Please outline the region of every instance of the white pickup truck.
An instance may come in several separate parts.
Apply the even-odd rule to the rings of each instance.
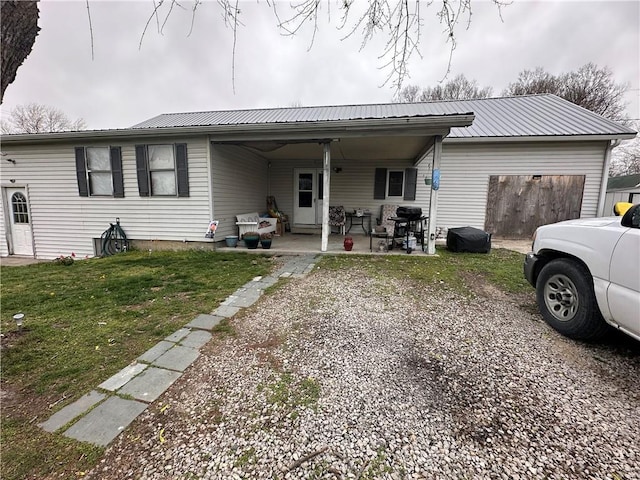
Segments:
[[[529,283],[536,288],[536,296],[539,309],[546,322],[559,332],[571,338],[583,340],[595,340],[604,335],[611,325],[640,341],[640,204],[631,206],[622,217],[613,217],[571,220],[539,227],[535,233],[532,251],[525,258],[524,273]]]

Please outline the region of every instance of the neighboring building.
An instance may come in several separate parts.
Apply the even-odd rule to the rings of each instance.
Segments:
[[[633,175],[629,175],[609,178],[607,185],[607,190],[605,199],[604,212],[605,215],[613,215],[613,206],[618,202],[640,203],[640,174],[635,174]]]
[[[422,103],[289,108],[172,114],[161,115],[127,129],[3,136],[1,159],[2,217],[0,223],[0,253],[54,258],[62,254],[95,255],[96,240],[117,216],[130,239],[154,242],[202,242],[210,219],[219,220],[217,238],[237,233],[235,214],[266,210],[266,195],[274,195],[281,210],[288,214],[293,228],[318,228],[326,223],[328,204],[379,212],[382,204],[413,205],[431,213],[430,233],[467,224],[490,231],[497,236],[526,238],[538,225],[568,218],[592,217],[602,213],[611,145],[616,140],[633,138],[636,132],[550,94],[477,100]],[[439,191],[431,190],[434,165],[439,174]],[[326,227],[317,250],[326,249]]]

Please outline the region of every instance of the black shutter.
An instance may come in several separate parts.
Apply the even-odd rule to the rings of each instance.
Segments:
[[[139,193],[140,197],[145,197],[149,196],[150,192],[149,183],[148,164],[147,159],[147,147],[144,145],[136,145],[135,149],[136,151],[136,164]]]
[[[124,198],[124,188],[123,179],[122,162],[121,147],[110,147],[110,155],[112,175],[113,187],[113,196],[117,198]]]
[[[178,197],[189,197],[188,165],[187,156],[187,144],[176,144],[175,148],[176,154],[177,175],[178,181]]]
[[[87,176],[86,172],[85,149],[84,147],[76,147],[75,150],[76,167],[77,179],[79,194],[82,197],[89,197]]]
[[[375,168],[374,193],[374,199],[385,199],[386,188],[387,172],[387,168]]]
[[[405,173],[404,200],[415,200],[416,196],[417,178],[417,168],[406,168]]]

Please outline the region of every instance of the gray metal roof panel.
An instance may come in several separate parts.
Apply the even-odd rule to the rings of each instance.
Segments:
[[[160,115],[131,127],[135,129],[218,125],[247,125],[341,121],[350,120],[432,116],[458,114],[473,112],[476,118],[470,127],[453,127],[449,138],[558,136],[634,134],[633,130],[587,110],[551,94],[543,94],[473,100],[331,106],[301,107],[177,113]]]

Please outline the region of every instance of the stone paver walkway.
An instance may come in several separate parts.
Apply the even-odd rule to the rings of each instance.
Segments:
[[[199,356],[199,349],[212,338],[212,330],[225,318],[232,317],[242,309],[250,306],[258,300],[265,289],[277,283],[280,278],[300,278],[311,272],[315,264],[315,255],[301,255],[289,258],[279,270],[268,276],[255,278],[234,292],[215,310],[209,314],[201,314],[185,326],[170,335],[140,356],[131,364],[102,383],[94,390],[59,411],[39,426],[51,433],[63,429],[63,434],[68,437],[102,446],[106,446],[155,400],[170,387]]]

